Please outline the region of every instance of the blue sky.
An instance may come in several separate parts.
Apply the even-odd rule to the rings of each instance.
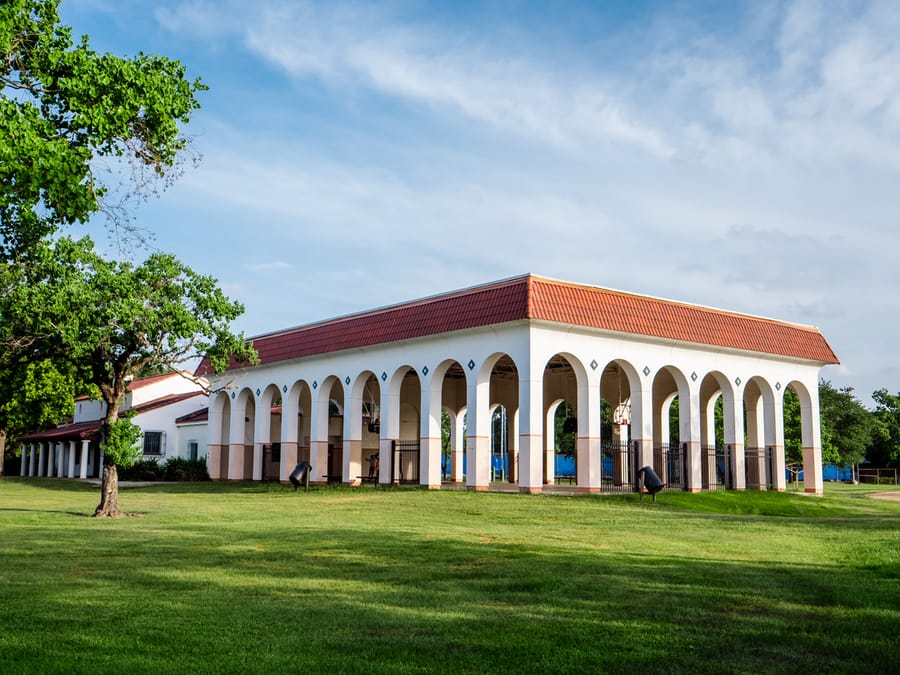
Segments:
[[[210,87],[186,132],[203,158],[169,190],[136,211],[137,223],[155,232],[155,247],[175,253],[197,270],[212,275],[248,309],[236,326],[251,335],[528,272],[819,326],[843,362],[822,372],[837,386],[853,386],[865,402],[876,387],[900,392],[900,264],[900,3],[886,2],[413,2],[188,1],[62,0],[61,15],[76,35],[88,34],[95,49],[123,54],[154,51],[180,60]],[[100,222],[89,227],[104,240]]]

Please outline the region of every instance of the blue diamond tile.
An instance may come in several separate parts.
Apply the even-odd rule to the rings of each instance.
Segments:
[[[475,363],[474,361],[470,359],[467,365],[470,370],[474,369],[475,365]]]
[[[781,389],[781,385],[780,382],[777,382],[775,386],[777,391]]]
[[[285,393],[288,391],[287,385],[283,385],[282,389],[284,394]]]
[[[345,384],[349,386],[349,385],[351,381],[351,379],[348,375],[345,379]]]
[[[692,372],[690,378],[691,376],[692,381],[696,381],[698,377],[697,373],[695,372],[696,371]]]
[[[645,376],[647,376],[649,375],[651,371],[649,367],[645,366],[642,371]]]
[[[738,386],[740,386],[742,381],[740,377],[736,377],[735,380],[735,384]]]
[[[596,370],[599,364],[598,363],[596,360],[592,360],[590,364],[590,366],[592,370]]]
[[[258,387],[256,390],[256,394],[257,398],[259,395],[260,397],[261,391]]]
[[[381,375],[381,380],[386,382],[387,376],[386,372],[383,371]]]
[[[424,366],[422,369],[422,374],[426,377],[429,371],[429,370],[427,366]]]
[[[315,389],[317,388],[317,381],[314,381],[312,384],[312,388]]]

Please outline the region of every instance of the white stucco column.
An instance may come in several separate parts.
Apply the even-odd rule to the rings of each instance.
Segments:
[[[489,489],[491,471],[490,460],[490,375],[491,369],[486,367],[486,375],[482,373],[468,381],[468,390],[467,399],[469,403],[467,423],[467,469],[466,484],[468,489],[480,491]]]
[[[439,489],[441,485],[441,442],[442,438],[441,427],[441,382],[435,383],[431,380],[425,380],[421,384],[420,446],[420,484],[432,489]],[[438,387],[437,392],[432,388]]]
[[[280,482],[284,483],[289,481],[290,474],[299,462],[298,453],[299,420],[300,418],[299,395],[292,391],[290,396],[285,391],[285,397],[282,401],[281,437],[281,459],[279,473]],[[304,413],[308,416],[312,412],[308,410]]]
[[[45,477],[45,468],[47,452],[46,453],[47,442],[38,442],[38,456],[37,477]]]
[[[824,490],[821,445],[820,411],[817,386],[811,383],[808,387],[810,397],[807,410],[806,397],[801,398],[801,410],[803,471],[804,475],[804,492],[823,496]]]
[[[31,477],[35,476],[37,470],[35,448],[35,443],[30,443],[29,460],[29,471],[28,475]]]
[[[545,410],[543,397],[540,404],[541,409],[544,413],[543,436],[544,449],[543,466],[543,482],[547,485],[553,485],[555,482],[555,462],[556,450],[555,452],[556,439],[555,418],[557,407]]]
[[[734,490],[742,491],[746,489],[745,450],[744,441],[743,392],[740,388],[733,390],[733,396],[727,397],[723,400],[724,441],[727,448],[731,449],[731,461],[732,486]]]
[[[679,405],[680,419],[679,437],[683,448],[686,446],[685,458],[686,490],[690,492],[699,492],[702,488],[701,430],[700,415],[700,397],[699,386],[691,386],[688,395],[688,410],[685,412],[683,397],[679,395],[680,407]]]
[[[774,395],[774,404],[772,409],[766,413],[767,441],[767,446],[772,448],[773,454],[774,474],[771,478],[775,491],[786,491],[786,467],[784,441],[784,423],[783,400],[781,395]]]
[[[20,467],[20,477],[24,477],[26,474],[26,447],[23,443],[21,446],[20,458],[21,456]]]
[[[82,480],[87,478],[89,450],[90,441],[86,439],[81,441],[81,456],[79,476]]]
[[[635,466],[635,480],[640,469],[647,466],[653,468],[654,431],[653,422],[654,414],[651,383],[646,380],[647,376],[642,376],[646,378],[640,381],[641,388],[637,391],[631,390],[631,449]]]
[[[521,367],[519,375],[519,404],[518,425],[519,429],[518,470],[518,483],[520,492],[537,494],[542,492],[544,475],[544,454],[543,429],[544,425],[543,404],[543,380],[542,375],[535,381]]]
[[[590,386],[586,382],[579,383],[577,412],[578,424],[576,473],[578,492],[599,493],[601,488],[601,449],[600,445],[601,409],[600,383]]]
[[[68,464],[67,477],[72,478],[75,476],[76,457],[76,441],[73,440],[69,442],[69,460]]]
[[[243,406],[234,401],[230,410],[228,449],[227,481],[239,481],[244,479],[245,445],[244,447],[245,433],[246,401],[243,401]]]
[[[329,401],[329,394],[323,391],[324,386],[320,386],[313,393],[313,414],[311,418],[310,465],[310,484],[326,484],[329,470],[328,463]]]

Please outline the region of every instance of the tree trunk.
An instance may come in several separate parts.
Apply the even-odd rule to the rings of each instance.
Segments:
[[[117,468],[116,464],[107,460],[104,464],[101,491],[101,500],[95,511],[94,516],[100,518],[120,518],[124,516],[119,507],[118,492],[118,481]]]

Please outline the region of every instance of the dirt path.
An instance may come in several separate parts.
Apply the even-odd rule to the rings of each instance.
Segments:
[[[880,493],[873,493],[869,495],[872,498],[890,500],[895,500],[900,501],[900,492],[884,492]]]

